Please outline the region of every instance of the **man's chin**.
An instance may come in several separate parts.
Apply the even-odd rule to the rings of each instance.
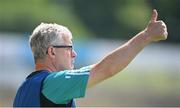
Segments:
[[[74,69],[74,65],[70,65],[68,68],[68,70],[73,70]]]
[[[71,68],[72,69],[74,69],[74,65],[72,63]]]

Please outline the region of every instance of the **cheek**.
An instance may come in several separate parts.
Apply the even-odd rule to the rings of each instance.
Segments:
[[[66,56],[65,52],[61,52],[60,54],[59,52],[59,56],[58,54],[56,58],[55,58],[57,62],[63,63],[67,57]]]
[[[65,54],[67,58],[71,58],[71,52],[70,51],[66,51],[66,54]]]
[[[56,62],[59,64],[62,64],[64,60],[65,59],[61,56],[59,56],[56,58]]]
[[[57,56],[59,57],[57,58],[60,62],[64,63],[62,62],[66,63],[70,61],[71,61],[72,56],[71,58],[71,52],[67,51],[63,51],[65,52],[61,52],[61,54]]]

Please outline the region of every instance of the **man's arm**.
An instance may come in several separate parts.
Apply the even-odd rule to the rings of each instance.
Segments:
[[[156,10],[153,10],[152,16],[150,22],[146,28],[146,29],[141,32],[135,36],[123,45],[111,52],[101,61],[93,66],[90,72],[90,76],[88,82],[88,87],[92,86],[114,75],[124,69],[135,57],[144,47],[153,42],[167,39],[167,29],[165,23],[162,21],[157,21],[157,18],[158,14]]]

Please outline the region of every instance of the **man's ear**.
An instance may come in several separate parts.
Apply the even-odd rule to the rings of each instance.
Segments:
[[[49,47],[47,51],[47,53],[50,57],[54,57],[55,53],[55,49],[53,47]]]

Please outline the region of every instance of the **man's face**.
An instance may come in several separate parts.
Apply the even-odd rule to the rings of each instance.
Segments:
[[[66,36],[63,36],[64,42],[65,43],[61,46],[66,46],[62,48],[54,47],[55,51],[55,63],[57,70],[58,71],[62,70],[73,69],[74,67],[74,62],[75,58],[77,55],[76,53],[71,46],[73,46],[72,40]],[[68,34],[64,34],[62,35],[66,35]]]

